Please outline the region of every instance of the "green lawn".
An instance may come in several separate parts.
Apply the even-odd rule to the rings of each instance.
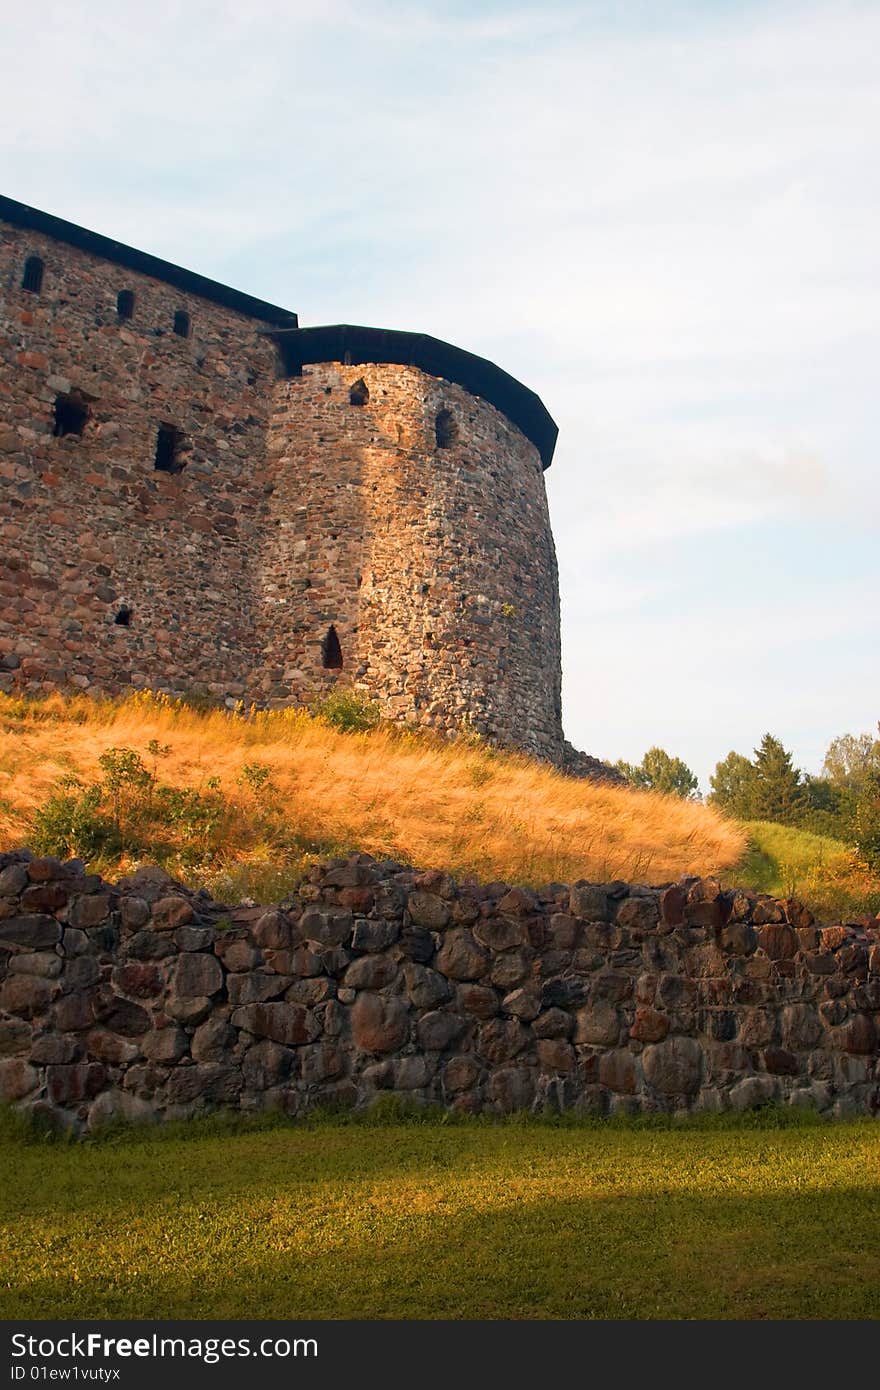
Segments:
[[[388,1123],[271,1127],[235,1133],[206,1129],[76,1144],[26,1141],[9,1133],[2,1139],[1,1318],[149,1318],[872,1318],[880,1315],[880,1125],[867,1121],[776,1128],[751,1122],[660,1127],[601,1125]]]

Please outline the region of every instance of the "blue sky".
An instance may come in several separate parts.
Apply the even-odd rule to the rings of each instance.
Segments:
[[[105,0],[6,0],[3,31],[15,65],[0,90],[2,191],[290,307],[308,324],[344,320],[427,331],[494,359],[540,393],[561,427],[557,456],[547,479],[562,580],[565,731],[576,744],[604,757],[636,759],[654,742],[685,758],[706,784],[714,763],[732,747],[747,753],[769,728],[813,771],[834,734],[875,728],[880,712],[877,371],[880,360],[880,191],[878,181],[880,6],[874,1],[706,0],[702,3],[435,3],[157,0],[147,9]]]

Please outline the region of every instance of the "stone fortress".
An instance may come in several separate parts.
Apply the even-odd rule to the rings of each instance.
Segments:
[[[464,727],[559,765],[563,763],[558,580],[543,479],[558,429],[537,396],[490,362],[423,334],[346,326],[299,328],[297,315],[7,198],[0,200],[0,689],[37,693],[59,687],[113,693],[135,686],[275,707],[309,701],[339,682],[377,702],[385,718],[450,734]]]

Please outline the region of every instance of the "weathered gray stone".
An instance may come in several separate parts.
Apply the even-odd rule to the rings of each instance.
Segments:
[[[164,1007],[167,1014],[186,1027],[192,1027],[201,1023],[208,1018],[214,1005],[212,999],[207,996],[197,996],[190,998],[181,998],[175,995],[171,995],[166,999]]]
[[[173,976],[173,991],[180,998],[193,998],[213,995],[223,987],[223,973],[219,962],[214,955],[201,952],[196,953],[183,953],[178,956]]]
[[[10,957],[8,965],[9,974],[25,974],[38,976],[48,979],[57,979],[61,974],[64,962],[62,958],[54,951],[39,951],[35,952],[24,952]]]
[[[308,941],[323,946],[341,945],[350,941],[352,934],[352,913],[345,911],[320,911],[316,909],[309,909],[303,913],[299,924],[302,935]]]
[[[730,1104],[733,1109],[741,1112],[767,1103],[775,1098],[777,1090],[777,1084],[772,1076],[752,1076],[745,1078],[731,1088],[729,1095]]]
[[[382,955],[368,955],[352,962],[347,968],[343,977],[344,987],[358,990],[379,990],[391,984],[398,974],[398,963],[389,957]]]
[[[580,1044],[588,1044],[612,1047],[617,1044],[620,1034],[620,1017],[615,1007],[607,1001],[601,1001],[577,1011],[574,1041]]]
[[[248,1089],[263,1091],[287,1081],[295,1067],[297,1054],[291,1049],[270,1040],[265,1040],[252,1045],[245,1055],[242,1065],[244,1084]]]
[[[408,996],[412,1004],[417,1008],[430,1008],[449,999],[452,991],[448,980],[436,971],[414,962],[407,962],[404,966],[404,977]]]
[[[551,1007],[540,1014],[532,1024],[533,1033],[539,1038],[549,1038],[570,1037],[574,1030],[574,1019],[569,1011],[559,1008]]]
[[[597,886],[583,883],[579,883],[572,886],[569,899],[570,912],[577,918],[588,921],[605,922],[611,919],[611,909],[606,892]]]
[[[89,1109],[87,1120],[87,1128],[91,1131],[97,1131],[111,1124],[118,1123],[129,1125],[145,1125],[156,1122],[157,1113],[149,1102],[129,1092],[115,1088],[103,1092],[94,1100]]]
[[[470,931],[465,928],[455,928],[446,933],[436,960],[437,970],[451,979],[464,981],[481,979],[488,972],[490,965],[489,957],[476,943]]]
[[[48,1094],[55,1105],[66,1106],[92,1098],[97,1095],[106,1083],[106,1069],[102,1064],[94,1062],[84,1062],[65,1065],[51,1065],[46,1068],[46,1078]]]
[[[154,1030],[144,1036],[140,1044],[143,1054],[151,1061],[163,1064],[173,1064],[179,1061],[188,1051],[189,1042],[187,1034],[180,1027],[171,1026]]]
[[[292,976],[269,973],[254,970],[246,972],[226,975],[226,985],[229,1002],[235,1005],[266,1001],[283,995],[293,981]]]
[[[492,952],[502,952],[529,944],[527,927],[523,921],[501,916],[493,916],[481,920],[473,928],[473,934],[477,942]]]
[[[222,1016],[214,1016],[196,1028],[191,1041],[191,1054],[196,1061],[222,1061],[230,1052],[236,1041],[237,1033]]]
[[[642,1064],[646,1080],[653,1090],[664,1096],[683,1096],[694,1095],[699,1090],[702,1065],[702,1051],[697,1040],[685,1037],[673,1037],[647,1047],[642,1055]]]
[[[483,1025],[479,1030],[476,1043],[476,1050],[486,1061],[495,1064],[508,1061],[520,1053],[529,1046],[531,1039],[528,1031],[517,1019],[493,1019]]]
[[[187,925],[179,928],[174,932],[174,941],[178,949],[183,952],[196,952],[209,949],[213,942],[215,934],[212,928]]]
[[[505,1114],[529,1109],[535,1100],[535,1079],[533,1073],[524,1068],[515,1068],[504,1068],[495,1072],[489,1080],[489,1095],[497,1110]]]
[[[27,948],[33,951],[44,951],[55,945],[61,940],[62,930],[57,920],[49,916],[37,914],[25,914],[0,920],[0,943],[8,943]]]
[[[417,1023],[416,1032],[419,1045],[427,1051],[442,1051],[449,1047],[460,1038],[467,1028],[467,1020],[456,1014],[438,1010],[423,1015]]]
[[[448,903],[434,893],[417,891],[411,893],[406,904],[412,920],[416,925],[435,931],[440,931],[447,927],[451,919],[451,911]]]

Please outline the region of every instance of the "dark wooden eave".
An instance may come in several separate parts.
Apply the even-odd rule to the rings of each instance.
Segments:
[[[559,430],[540,398],[516,379],[490,361],[426,334],[342,324],[329,326],[269,330],[269,335],[278,343],[287,376],[301,375],[303,365],[332,362],[355,365],[365,363],[409,365],[435,376],[455,383],[495,406],[536,446],[545,470],[551,463]]]
[[[297,315],[293,312],[261,300],[189,270],[7,197],[0,195],[0,221],[25,229],[35,231],[95,256],[173,286],[181,290],[238,312],[262,323],[291,327],[297,325]]]

